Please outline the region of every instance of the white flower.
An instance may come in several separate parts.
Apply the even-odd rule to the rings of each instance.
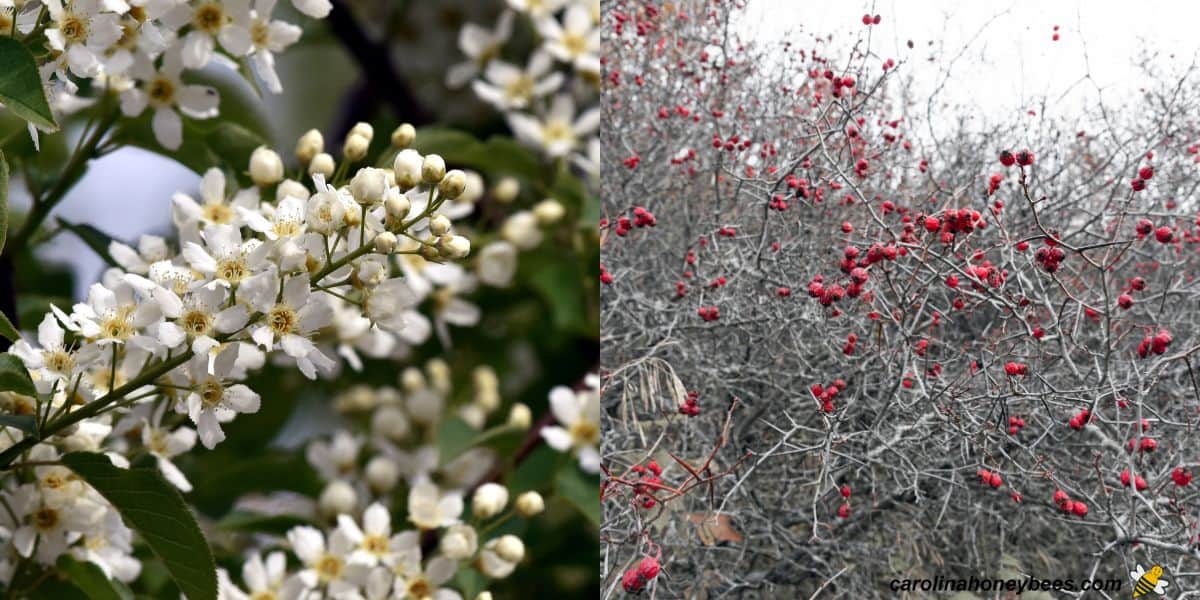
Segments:
[[[174,464],[171,459],[192,449],[196,441],[196,431],[186,427],[180,427],[172,431],[161,426],[162,409],[155,412],[153,422],[146,420],[143,424],[141,437],[143,445],[150,453],[156,457],[159,468],[164,477],[183,492],[188,492],[192,490],[192,486],[183,473]]]
[[[218,40],[223,49],[235,58],[246,55],[251,48],[249,25],[250,13],[248,0],[207,0],[200,2],[179,4],[160,19],[171,30],[177,30],[188,24],[190,29],[183,39],[182,50],[182,65],[189,69],[201,69],[208,65],[214,55],[215,45]]]
[[[513,132],[522,142],[540,149],[548,156],[554,158],[565,156],[578,148],[583,138],[596,131],[600,122],[599,107],[591,108],[576,118],[574,102],[569,95],[561,94],[556,96],[547,115],[542,120],[523,113],[510,113],[506,115],[509,125]]]
[[[597,389],[590,388],[577,393],[566,387],[560,386],[552,390],[549,397],[552,412],[560,425],[544,427],[541,431],[541,435],[552,448],[562,452],[571,451],[578,456],[581,468],[590,473],[598,473],[600,469],[600,457],[597,447],[600,440],[599,405],[599,394]]]
[[[108,6],[102,6],[100,0],[69,0],[66,6],[59,0],[45,0],[43,3],[53,22],[44,32],[52,50],[65,54],[67,63],[72,73],[81,77],[95,77],[101,73],[102,58],[107,50],[122,37],[119,14],[104,11]]]
[[[404,330],[409,320],[418,316],[413,309],[419,302],[418,298],[403,278],[392,278],[370,290],[363,300],[363,315],[387,331],[397,332]]]
[[[264,277],[248,280],[244,286],[246,299],[254,309],[264,314],[263,324],[256,326],[251,333],[252,339],[267,351],[274,349],[276,340],[287,355],[295,359],[301,372],[310,379],[315,379],[317,368],[324,370],[332,369],[336,364],[319,350],[308,337],[316,330],[326,326],[332,321],[332,310],[326,302],[314,299],[310,300],[311,293],[308,273],[290,277],[283,285],[282,300],[275,302],[278,285],[276,277]]]
[[[368,568],[362,565],[348,563],[347,558],[356,545],[339,530],[335,530],[330,534],[328,547],[324,536],[319,530],[308,526],[302,526],[291,529],[286,535],[295,555],[301,560],[305,568],[298,574],[308,589],[326,588],[332,598],[356,592],[358,586],[355,582],[364,577]]]
[[[387,509],[381,503],[372,503],[364,512],[362,529],[352,518],[344,514],[338,516],[338,530],[356,546],[347,559],[350,563],[374,566],[390,558],[393,554],[394,548],[399,542],[399,536],[391,536],[391,518]]]
[[[25,484],[6,496],[20,523],[28,522],[17,527],[12,534],[12,546],[21,557],[33,557],[42,564],[52,564],[80,534],[93,531],[99,523],[105,511],[104,505],[84,499],[57,506],[49,505],[33,485]]]
[[[252,189],[239,191],[232,199],[226,200],[226,177],[220,169],[210,168],[203,176],[200,187],[202,204],[186,194],[176,192],[172,199],[172,217],[176,226],[182,229],[200,222],[206,226],[216,224],[241,225],[238,208],[252,209],[256,207],[258,202],[257,191]]]
[[[293,6],[302,13],[313,18],[322,19],[328,15],[332,8],[332,4],[330,0],[292,0]]]
[[[394,544],[395,554],[386,562],[396,575],[394,593],[395,598],[432,598],[436,600],[462,600],[458,592],[441,586],[453,577],[457,569],[457,561],[443,556],[434,557],[422,568],[422,554],[419,537],[415,531],[407,531],[397,535]]]
[[[496,515],[503,511],[508,502],[509,496],[507,488],[497,483],[490,482],[482,484],[476,489],[472,499],[472,514],[477,517],[486,519]]]
[[[310,443],[306,450],[306,457],[308,461],[326,481],[350,477],[355,475],[357,471],[357,458],[363,444],[346,430],[339,430],[328,443],[321,440],[316,440]]]
[[[106,510],[98,524],[83,536],[82,543],[72,548],[76,558],[94,563],[99,567],[107,577],[124,582],[132,582],[141,572],[141,562],[132,555],[132,531],[125,526],[119,513],[114,510]]]
[[[179,80],[183,67],[178,49],[172,49],[163,54],[161,69],[156,69],[151,61],[143,55],[138,54],[128,74],[143,84],[139,87],[132,87],[121,93],[121,110],[126,116],[135,117],[141,114],[148,105],[154,109],[152,127],[158,142],[168,149],[176,151],[182,143],[182,120],[176,108],[185,115],[197,119],[204,119],[216,116],[219,96],[216,90],[207,86],[186,84]]]
[[[558,11],[571,0],[508,0],[508,5],[512,8],[520,12],[527,14],[535,20],[543,19],[549,17]]]
[[[282,52],[300,38],[302,31],[300,27],[283,21],[270,19],[276,0],[255,0],[249,31],[253,47],[250,59],[256,73],[263,81],[270,92],[278,94],[282,92],[282,87],[274,66],[274,55]]]
[[[164,313],[175,321],[159,324],[158,338],[167,348],[174,348],[186,341],[191,339],[191,349],[197,355],[207,355],[220,344],[215,338],[218,334],[231,334],[243,328],[248,323],[249,315],[245,304],[236,304],[222,309],[226,301],[227,290],[220,286],[196,287],[185,294],[184,299],[159,304],[176,304],[174,309],[163,308]],[[154,295],[161,297],[176,296],[174,291],[159,287]]]
[[[261,271],[268,266],[265,257],[270,248],[258,240],[248,240],[243,243],[240,231],[237,227],[225,224],[207,226],[203,231],[202,235],[205,246],[192,242],[185,243],[182,249],[182,255],[193,268],[208,277],[213,277],[216,283],[229,287],[236,287],[255,273]]]
[[[601,33],[599,28],[594,26],[588,7],[578,4],[573,4],[567,8],[563,15],[562,25],[555,19],[549,18],[538,20],[538,30],[545,39],[543,47],[556,58],[572,65],[579,71],[592,72],[597,67]]]
[[[527,108],[534,99],[541,98],[557,90],[562,85],[563,75],[557,71],[551,72],[553,65],[552,57],[545,52],[537,51],[531,56],[527,67],[523,70],[516,66],[498,59],[490,62],[485,70],[485,80],[474,81],[472,86],[477,96],[501,111]]]
[[[137,251],[125,244],[115,241],[110,242],[108,250],[113,259],[125,270],[131,273],[147,274],[150,264],[166,259],[170,253],[165,240],[161,237],[150,235],[141,235],[139,239]]]
[[[460,494],[454,493],[441,493],[436,484],[424,479],[412,487],[408,499],[409,520],[421,529],[435,529],[452,525],[458,523],[463,509],[463,500]]]
[[[458,47],[469,60],[448,67],[446,78],[446,85],[451,88],[460,88],[472,79],[495,57],[499,55],[501,47],[511,37],[513,17],[513,13],[505,10],[497,19],[495,26],[491,31],[473,23],[467,23],[458,32]]]
[[[249,593],[243,591],[231,582],[227,572],[223,569],[218,570],[220,593],[221,600],[263,600],[277,598],[297,598],[303,590],[299,578],[287,578],[287,565],[284,553],[279,551],[268,554],[265,561],[259,552],[252,552],[242,567],[242,579]]]
[[[277,204],[269,221],[261,212],[238,207],[238,212],[245,224],[253,230],[262,234],[267,239],[274,243],[272,247],[273,251],[279,258],[280,270],[289,271],[302,266],[308,253],[298,245],[297,240],[303,236],[306,230],[306,201],[293,196],[286,196]]]
[[[210,450],[226,438],[219,423],[231,421],[238,413],[256,413],[260,406],[260,396],[243,384],[227,385],[240,347],[236,344],[231,344],[218,354],[212,366],[213,373],[209,372],[209,357],[203,355],[192,358],[187,364],[188,374],[192,383],[191,390],[186,399],[186,410],[189,417],[196,426],[201,443]]]
[[[9,351],[22,360],[28,370],[37,372],[39,376],[34,379],[40,393],[48,393],[57,381],[61,387],[66,385],[98,358],[99,351],[95,344],[85,344],[74,350],[69,350],[65,345],[65,332],[53,314],[47,312],[38,328],[38,339],[41,349],[36,349],[24,339],[18,340]]]
[[[89,288],[88,302],[76,304],[73,308],[72,318],[80,334],[87,338],[94,338],[99,345],[132,343],[136,346],[154,352],[161,347],[157,340],[144,334],[142,330],[161,319],[162,315],[158,305],[153,303],[139,303],[134,296],[134,288],[126,284],[119,285],[114,289],[109,289],[102,284],[96,283]]]
[[[515,246],[507,241],[499,240],[490,243],[480,251],[476,267],[476,274],[481,282],[494,287],[504,287],[508,286],[516,272],[517,264],[517,250]]]

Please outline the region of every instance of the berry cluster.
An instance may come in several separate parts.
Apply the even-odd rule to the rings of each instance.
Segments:
[[[852,492],[851,488],[847,485],[843,484],[838,491],[843,499],[843,503],[838,507],[837,516],[842,519],[847,519],[850,515],[851,510],[850,503],[850,499]]]
[[[639,476],[638,484],[634,488],[634,494],[643,509],[650,509],[657,505],[657,500],[652,491],[662,484],[662,467],[652,458],[646,465],[636,465],[632,467],[631,471]]]
[[[839,378],[827,387],[820,384],[813,384],[809,390],[815,398],[821,402],[821,410],[826,413],[831,413],[834,409],[833,400],[847,385],[845,381]]]
[[[1023,376],[1027,374],[1027,365],[1023,363],[1009,362],[1004,365],[1005,373],[1010,377]]]
[[[1129,487],[1131,483],[1131,479],[1137,491],[1142,491],[1148,488],[1148,484],[1141,475],[1136,475],[1132,476],[1128,470],[1122,470],[1120,474],[1120,481],[1123,487]]]
[[[977,475],[980,479],[980,482],[993,488],[1000,488],[1003,484],[1003,480],[1000,473],[980,468],[982,469],[977,470]]]
[[[1091,421],[1091,413],[1087,408],[1081,410],[1070,418],[1068,423],[1071,428],[1075,430],[1082,430],[1087,423]]]
[[[1145,190],[1146,185],[1146,181],[1152,178],[1154,172],[1152,167],[1148,166],[1142,168],[1138,171],[1138,175],[1131,182],[1131,187],[1134,192]]]
[[[1180,487],[1189,485],[1192,479],[1192,474],[1189,470],[1179,467],[1172,470],[1171,477],[1175,484]]]
[[[1060,489],[1055,492],[1053,499],[1064,513],[1073,514],[1080,517],[1085,517],[1088,512],[1088,508],[1085,503],[1078,501],[1071,500],[1067,493]]]
[[[1147,335],[1139,344],[1137,349],[1137,353],[1140,358],[1145,358],[1151,353],[1159,355],[1164,354],[1173,339],[1171,333],[1165,329],[1160,329],[1155,335],[1151,336]]]
[[[768,203],[768,209],[775,210],[781,212],[788,210],[788,204],[782,194],[773,194]]]
[[[1057,271],[1061,263],[1066,257],[1066,253],[1051,240],[1047,237],[1045,246],[1039,248],[1035,253],[1035,261],[1039,263],[1046,272],[1053,273]]]
[[[647,584],[659,574],[661,568],[659,560],[655,557],[645,556],[636,567],[632,567],[623,574],[622,579],[622,586],[627,593],[636,594],[642,592]]]
[[[699,394],[695,391],[688,391],[684,404],[679,407],[679,413],[689,416],[697,416],[700,411],[698,404]]]
[[[1034,153],[1027,149],[1023,149],[1015,154],[1008,150],[1002,151],[999,156],[1000,163],[1006,168],[1016,164],[1022,167],[1032,165],[1034,161]]]
[[[1009,425],[1008,429],[1008,433],[1014,436],[1018,434],[1020,430],[1026,426],[1025,420],[1021,417],[1014,416],[1010,416],[1008,420]]]
[[[700,307],[697,309],[697,313],[704,321],[710,322],[718,320],[720,316],[719,308],[715,306],[709,306],[705,307]]]
[[[654,227],[658,224],[653,214],[643,207],[639,206],[633,209],[634,219],[631,221],[627,216],[623,215],[618,218],[617,226],[615,232],[618,236],[623,237],[634,227],[642,228],[647,227]]]

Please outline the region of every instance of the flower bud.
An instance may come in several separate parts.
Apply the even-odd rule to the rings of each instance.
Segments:
[[[485,519],[495,516],[504,510],[509,498],[508,490],[502,485],[490,482],[479,486],[475,491],[472,498],[472,511],[474,516]]]
[[[357,122],[352,128],[349,133],[349,135],[358,135],[363,137],[370,142],[373,138],[374,131],[372,126],[368,123],[364,122]]]
[[[403,123],[394,130],[391,135],[391,144],[398,148],[404,149],[411,145],[416,136],[415,128],[410,123]]]
[[[543,226],[551,225],[561,220],[565,214],[565,209],[561,203],[554,199],[546,199],[534,206],[532,210],[539,224]]]
[[[283,178],[284,168],[282,161],[278,154],[265,146],[260,146],[254,150],[250,158],[249,170],[251,178],[256,185],[264,187],[277,183]]]
[[[529,250],[538,246],[542,240],[542,233],[539,228],[537,218],[531,211],[518,211],[505,220],[501,228],[501,236],[521,250]]]
[[[377,252],[384,254],[389,254],[395,249],[397,242],[397,237],[392,232],[384,232],[375,237],[374,246]]]
[[[442,197],[452,200],[460,197],[466,189],[467,183],[467,176],[463,171],[457,169],[447,172],[438,184],[439,193]]]
[[[494,548],[495,553],[502,559],[511,563],[518,563],[524,558],[525,550],[523,542],[515,535],[508,534],[500,537],[498,542]]]
[[[399,222],[406,219],[411,208],[411,202],[409,198],[398,190],[394,190],[388,196],[385,201],[386,216]]]
[[[293,197],[303,200],[307,200],[310,195],[310,193],[304,185],[292,179],[285,179],[276,187],[276,200],[277,202],[287,197]]]
[[[393,162],[393,168],[396,184],[403,190],[407,190],[417,186],[421,182],[423,161],[421,156],[416,150],[404,149],[397,154]]]
[[[451,222],[446,216],[438,214],[430,218],[429,223],[429,229],[432,234],[436,236],[441,236],[446,234],[451,229]]]
[[[458,411],[458,417],[475,429],[482,429],[486,422],[486,412],[481,405],[473,403],[461,405]]]
[[[384,456],[376,456],[369,461],[365,469],[365,477],[372,490],[380,494],[389,492],[395,488],[399,479],[399,468],[395,461]]]
[[[329,482],[318,498],[318,509],[321,514],[327,517],[332,517],[342,514],[348,514],[354,512],[358,499],[355,490],[347,483],[340,480]]]
[[[467,171],[465,175],[465,185],[464,190],[460,196],[455,199],[456,202],[461,204],[470,203],[474,203],[482,197],[486,189],[486,185],[482,177],[479,173],[472,171]]]
[[[400,376],[400,383],[404,390],[409,393],[414,393],[426,387],[427,383],[423,374],[420,370],[415,367],[407,367],[402,372]]]
[[[383,170],[371,167],[364,167],[357,172],[350,183],[350,192],[358,203],[367,206],[376,206],[382,202],[388,189],[386,174]]]
[[[327,179],[332,176],[336,167],[334,159],[330,154],[322,152],[314,156],[308,166],[308,175],[322,174]]]
[[[441,251],[436,245],[424,244],[420,246],[418,252],[419,256],[429,261],[439,261],[443,256]]]
[[[446,168],[444,159],[440,155],[434,154],[429,154],[424,157],[421,167],[421,177],[423,182],[430,185],[437,184],[446,176]]]
[[[409,419],[405,412],[397,406],[384,406],[377,410],[371,418],[371,428],[373,432],[381,435],[392,441],[397,441],[407,437],[411,430]]]
[[[406,407],[412,420],[420,425],[428,425],[436,423],[441,419],[444,403],[440,395],[430,389],[422,389],[408,395]]]
[[[497,202],[504,204],[512,203],[516,199],[520,192],[520,185],[517,179],[510,177],[505,177],[498,182],[494,187],[492,193]]]
[[[346,139],[343,148],[343,154],[344,158],[352,162],[356,162],[364,158],[368,150],[370,143],[368,139],[360,135],[351,133]]]
[[[301,164],[309,164],[314,157],[324,151],[324,142],[322,134],[317,129],[311,129],[304,134],[298,140],[295,152],[296,156]]]
[[[522,403],[516,403],[511,406],[507,422],[508,426],[523,430],[528,429],[532,422],[532,416],[531,411],[528,406]]]
[[[464,258],[470,254],[470,240],[464,236],[452,235],[444,235],[438,239],[437,248],[443,257],[450,259],[457,259]]]
[[[472,556],[478,548],[478,539],[476,531],[470,526],[463,524],[457,524],[447,528],[440,541],[440,551],[448,558],[455,560],[463,560]]]
[[[515,503],[515,507],[518,513],[523,517],[529,518],[541,513],[545,509],[544,500],[538,492],[534,491],[529,491],[518,496]]]
[[[493,600],[493,596],[490,591],[484,590],[479,593],[474,600]]]

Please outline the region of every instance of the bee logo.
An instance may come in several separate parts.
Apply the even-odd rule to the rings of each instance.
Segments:
[[[1148,595],[1152,591],[1159,595],[1165,594],[1165,590],[1169,584],[1168,580],[1164,576],[1164,569],[1160,565],[1154,564],[1148,572],[1139,564],[1135,571],[1130,572],[1131,579],[1135,582],[1134,585],[1133,598],[1140,598]]]

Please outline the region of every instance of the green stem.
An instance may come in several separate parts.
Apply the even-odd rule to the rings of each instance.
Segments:
[[[193,352],[189,349],[184,352],[166,360],[143,372],[139,376],[105,395],[44,425],[36,434],[31,434],[7,449],[0,454],[0,469],[8,469],[15,459],[28,449],[68,427],[85,419],[96,416],[106,408],[135,390],[152,382],[192,358]]]
[[[120,114],[115,104],[105,109],[106,113],[98,125],[73,154],[63,171],[55,183],[44,195],[35,199],[20,229],[6,245],[6,253],[14,253],[24,248],[42,223],[48,216],[52,210],[81,178],[86,171],[88,163],[100,143]]]

